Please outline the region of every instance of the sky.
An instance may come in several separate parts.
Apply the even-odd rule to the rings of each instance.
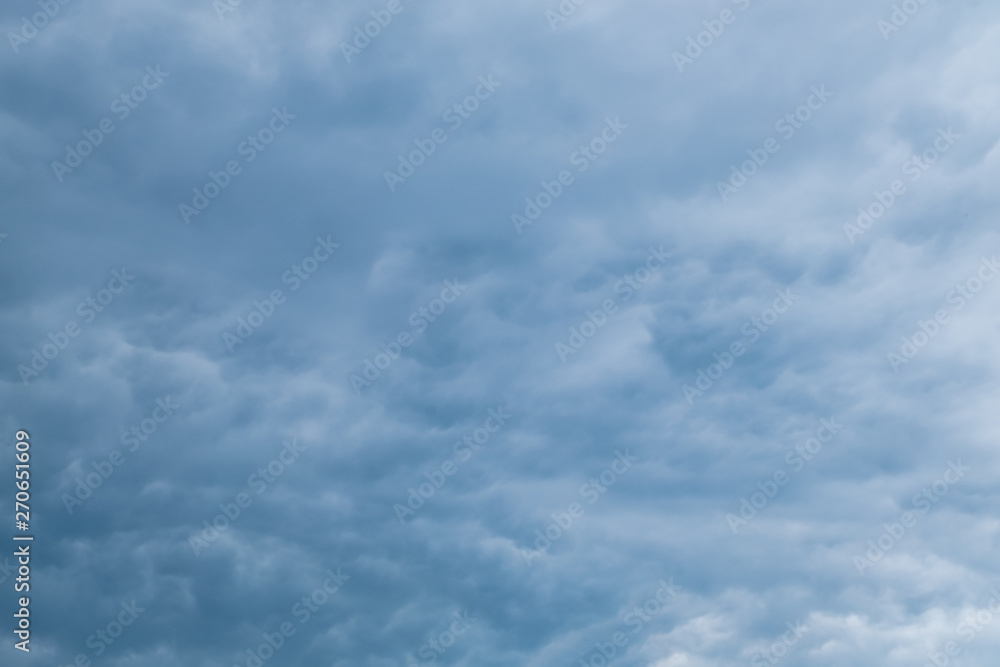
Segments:
[[[996,403],[1000,395],[1000,190],[1000,5],[974,0],[800,2],[749,0],[508,0],[504,2],[178,0],[14,0],[0,9],[0,335],[0,515],[14,514],[14,433],[25,429],[32,445],[31,653],[14,648],[14,547],[0,550],[3,665],[143,667],[474,667],[991,666],[1000,648],[1000,543]]]

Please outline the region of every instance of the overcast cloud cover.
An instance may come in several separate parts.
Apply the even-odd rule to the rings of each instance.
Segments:
[[[998,398],[1000,258],[1000,5],[986,1],[588,0],[581,5],[555,0],[282,2],[53,0],[42,29],[24,28],[40,3],[14,0],[0,10],[0,423],[4,436],[0,516],[13,516],[13,432],[28,429],[33,446],[33,634],[31,655],[13,649],[11,555],[3,563],[3,665],[410,667],[414,665],[720,667],[748,665],[993,667],[1000,647]]]

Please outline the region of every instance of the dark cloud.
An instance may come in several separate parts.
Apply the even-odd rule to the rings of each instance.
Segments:
[[[996,285],[979,268],[1000,252],[997,232],[997,11],[985,2],[896,3],[915,10],[897,32],[878,27],[895,5],[851,2],[825,7],[741,0],[698,6],[667,2],[611,3],[236,3],[221,11],[211,0],[131,6],[107,1],[64,4],[35,35],[0,55],[0,341],[4,433],[28,428],[34,448],[34,651],[26,657],[4,642],[5,664],[68,665],[80,654],[97,664],[159,667],[263,664],[352,666],[604,664],[659,667],[925,664],[954,640],[966,665],[987,665],[997,649],[993,624],[968,625],[997,587],[994,471]],[[906,187],[859,235],[848,228],[899,179]],[[22,2],[3,11],[4,34],[15,33],[43,3]],[[125,604],[143,609],[113,644],[101,639]],[[372,21],[384,23],[357,53],[342,48]],[[122,268],[136,277],[108,301],[101,292]],[[925,152],[948,128],[960,137],[931,160]],[[943,493],[934,485],[958,462],[969,469]],[[655,271],[642,270],[652,247],[673,254]],[[824,85],[833,95],[807,115],[799,109]],[[819,442],[821,419],[843,425],[832,439]],[[511,415],[483,440],[490,410]],[[897,538],[894,525],[909,510],[918,519]],[[613,142],[598,137],[614,121],[625,126]],[[665,602],[656,598],[665,580],[681,588]],[[52,165],[88,151],[68,174]],[[135,91],[155,67],[168,75]],[[608,475],[625,451],[635,463]],[[340,247],[318,262],[317,243]],[[948,320],[921,338],[942,308]],[[780,312],[776,292],[796,297]],[[562,23],[546,15],[573,6]],[[406,176],[391,189],[385,173]]]

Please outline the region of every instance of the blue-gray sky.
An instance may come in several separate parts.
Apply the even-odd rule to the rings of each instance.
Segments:
[[[16,0],[0,11],[0,426],[8,443],[25,428],[33,441],[32,653],[16,651],[7,625],[0,653],[4,665],[408,667],[413,665],[654,667],[994,665],[1000,647],[996,422],[1000,279],[1000,148],[1000,7],[977,0],[813,3],[749,0],[603,2],[227,1]],[[0,559],[4,610],[14,610],[12,581]],[[13,515],[13,483],[0,484],[0,514]],[[0,470],[11,481],[14,449],[8,444]]]

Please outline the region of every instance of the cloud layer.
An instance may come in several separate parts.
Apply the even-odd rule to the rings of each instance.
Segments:
[[[641,667],[990,665],[1000,646],[997,496],[998,300],[999,8],[971,0],[819,4],[784,2],[354,2],[52,2],[20,2],[0,13],[6,43],[0,51],[0,359],[3,432],[31,431],[36,538],[33,651],[27,656],[3,642],[4,664],[178,667],[269,664],[343,667],[616,665]],[[0,494],[0,509],[12,513],[13,490]]]

